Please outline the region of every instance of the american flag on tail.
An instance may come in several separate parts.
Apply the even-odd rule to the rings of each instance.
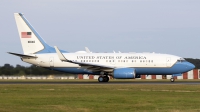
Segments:
[[[21,38],[31,38],[31,36],[32,32],[21,32]]]

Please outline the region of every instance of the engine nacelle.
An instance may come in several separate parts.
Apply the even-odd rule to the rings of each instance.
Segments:
[[[117,79],[131,79],[135,78],[135,73],[136,75],[135,70],[134,68],[116,68],[118,69],[114,69],[113,73],[113,77]]]

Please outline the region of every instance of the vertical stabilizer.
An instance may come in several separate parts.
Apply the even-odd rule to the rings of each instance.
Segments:
[[[43,53],[54,53],[56,52],[55,49],[47,44],[34,29],[30,23],[28,21],[23,15],[24,14],[18,13],[14,13],[15,18],[18,30],[19,35],[21,42],[24,54],[28,54]]]

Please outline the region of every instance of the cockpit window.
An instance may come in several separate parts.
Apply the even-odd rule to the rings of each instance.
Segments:
[[[180,62],[188,62],[184,59],[182,58],[176,61]]]

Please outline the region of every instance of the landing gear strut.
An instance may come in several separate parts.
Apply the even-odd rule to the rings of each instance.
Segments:
[[[107,76],[99,76],[98,81],[101,82],[108,82],[109,81],[109,77]]]

